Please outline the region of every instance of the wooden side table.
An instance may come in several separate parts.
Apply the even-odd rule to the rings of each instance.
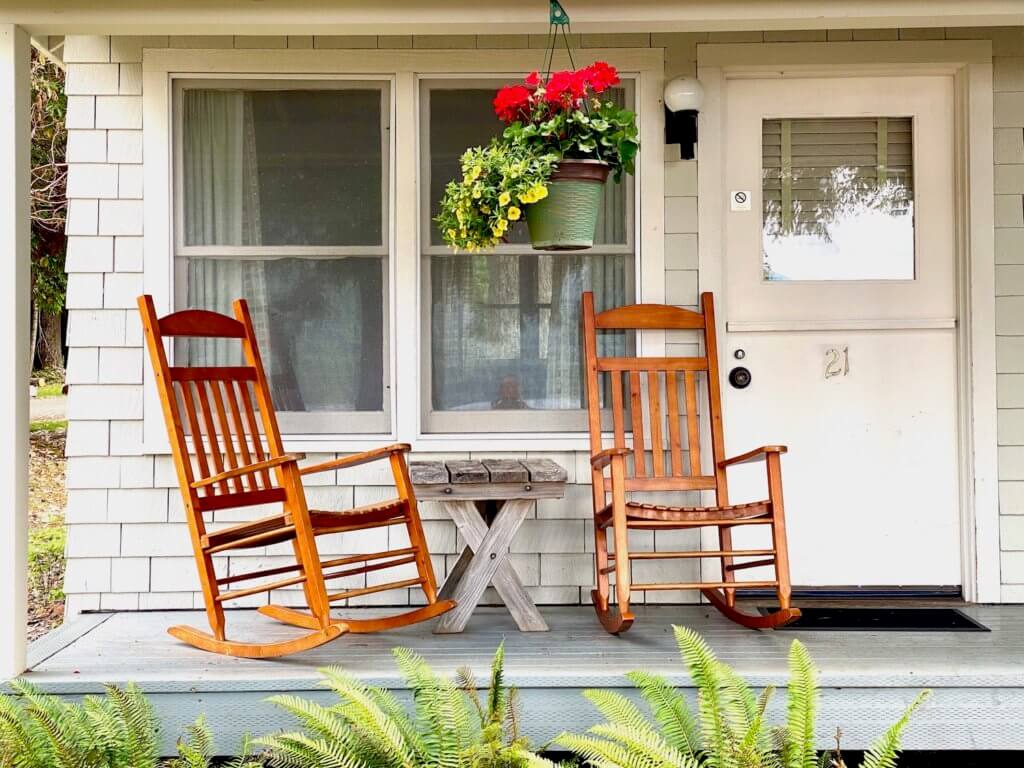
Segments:
[[[563,497],[567,476],[565,469],[550,459],[485,459],[468,461],[413,461],[408,465],[418,501],[439,501],[455,523],[467,544],[440,591],[440,597],[457,601],[456,607],[442,616],[434,633],[461,633],[489,584],[493,584],[521,631],[547,631],[548,627],[524,587],[508,558],[509,546],[535,500]],[[488,502],[495,502],[499,507],[489,524],[481,509]]]

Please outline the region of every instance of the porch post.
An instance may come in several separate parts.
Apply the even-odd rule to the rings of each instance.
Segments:
[[[28,33],[14,24],[1,24],[0,29],[0,682],[21,674],[26,668],[27,596],[28,418],[30,257],[30,46]]]

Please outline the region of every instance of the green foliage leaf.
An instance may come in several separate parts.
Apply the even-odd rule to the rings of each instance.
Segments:
[[[865,755],[860,767],[865,768],[895,768],[901,748],[902,734],[909,722],[910,718],[914,711],[924,703],[930,695],[930,691],[922,691],[907,708],[898,721],[891,726],[874,744]]]
[[[272,765],[293,768],[466,768],[555,768],[551,763],[532,752],[526,742],[517,735],[516,693],[505,684],[503,647],[499,646],[491,665],[489,683],[484,701],[480,703],[472,670],[462,668],[454,681],[436,674],[419,654],[403,649],[393,651],[405,684],[412,694],[411,713],[388,690],[366,685],[338,667],[322,670],[324,682],[338,696],[338,703],[326,706],[297,697],[279,696],[270,700],[294,715],[304,730],[261,738],[259,743],[269,748]]]
[[[817,754],[815,748],[815,721],[819,694],[817,684],[817,678],[813,663],[805,646],[795,639],[790,648],[789,659],[790,679],[788,684],[787,739],[784,757],[787,768],[817,768]]]
[[[791,679],[788,688],[787,725],[778,728],[766,724],[766,712],[774,690],[770,686],[757,695],[733,669],[719,661],[704,640],[692,629],[673,627],[680,651],[698,695],[698,716],[694,717],[683,695],[661,676],[636,671],[628,675],[653,714],[653,723],[624,695],[607,691],[589,691],[584,694],[607,719],[586,734],[562,733],[555,741],[595,768],[822,768],[830,763],[824,754],[819,760],[814,739],[818,691],[814,666],[805,647],[797,642],[792,645],[789,660]],[[927,695],[927,691],[917,699],[866,755],[862,768],[895,768],[902,733],[911,715]]]

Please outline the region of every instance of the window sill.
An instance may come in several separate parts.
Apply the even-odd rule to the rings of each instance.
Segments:
[[[285,450],[312,453],[346,453],[362,451],[390,442],[409,442],[413,448],[413,453],[468,452],[476,453],[582,451],[589,451],[589,440],[585,434],[575,433],[498,433],[422,434],[412,438],[390,435],[344,435],[284,436]]]

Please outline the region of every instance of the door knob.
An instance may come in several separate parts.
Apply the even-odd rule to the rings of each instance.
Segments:
[[[745,389],[750,385],[752,378],[750,371],[745,367],[735,367],[730,371],[728,376],[729,382],[734,388],[741,389]]]

